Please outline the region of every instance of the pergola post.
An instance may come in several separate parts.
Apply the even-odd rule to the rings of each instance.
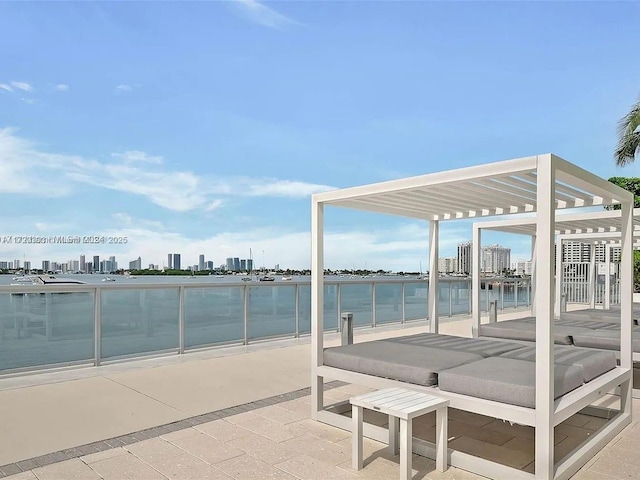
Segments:
[[[620,366],[626,368],[633,369],[633,363],[632,315],[633,305],[633,201],[622,203],[621,228],[621,250],[620,273],[621,331]],[[626,413],[632,414],[632,379],[621,385],[620,397],[621,401],[621,410]]]
[[[560,318],[562,311],[562,302],[563,278],[562,247],[565,236],[558,235],[556,239],[555,252],[555,290],[554,313],[555,318]]]
[[[537,263],[536,248],[537,240],[537,236],[533,234],[532,238],[531,251],[532,251],[531,255],[532,265],[531,277],[530,288],[531,292],[530,297],[531,315],[535,317],[536,315],[536,304],[535,300],[536,294]]]
[[[311,353],[312,363],[311,368],[312,372],[311,393],[311,416],[313,420],[317,420],[318,412],[323,409],[323,377],[317,375],[317,368],[323,364],[323,294],[324,273],[323,226],[323,204],[312,199],[311,226],[311,268],[312,272],[311,279],[311,340],[312,344]]]
[[[480,263],[481,241],[481,229],[474,224],[473,228],[472,247],[472,268],[471,266],[472,284],[471,292],[472,300],[472,331],[473,337],[478,337],[479,335],[481,320],[481,314],[480,303],[481,299],[480,282]]]
[[[611,246],[608,242],[605,245],[605,270],[604,300],[604,304],[603,308],[606,310],[610,310],[611,278],[610,272],[611,270]]]
[[[536,392],[535,405],[536,409],[535,434],[535,478],[548,480],[554,478],[554,327],[553,316],[554,304],[553,300],[554,288],[551,281],[554,256],[555,210],[555,183],[556,171],[555,158],[551,155],[538,156],[537,177],[536,254],[537,266],[535,298],[536,310]]]
[[[590,254],[589,275],[589,279],[588,284],[590,287],[589,296],[589,300],[590,308],[595,308],[596,298],[597,279],[596,270],[596,243],[594,242],[590,244]]]
[[[435,220],[431,220],[429,224],[429,280],[428,303],[428,313],[431,333],[438,333],[439,327],[439,284],[438,261],[439,227],[439,221]]]

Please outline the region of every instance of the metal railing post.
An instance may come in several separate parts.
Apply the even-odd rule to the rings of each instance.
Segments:
[[[402,314],[402,318],[401,322],[403,325],[406,321],[406,317],[405,298],[406,291],[405,286],[405,282],[401,282],[401,296]]]
[[[336,308],[337,312],[337,332],[341,331],[340,321],[341,315],[341,307],[342,309],[341,302],[341,286],[342,286],[339,282],[337,285],[337,296],[336,294],[337,302]]]
[[[453,305],[452,286],[452,282],[448,282],[449,290],[449,317],[453,316],[452,315]]]
[[[500,282],[500,300],[501,306],[500,310],[504,310],[504,289],[505,283],[502,279]]]
[[[372,317],[372,327],[375,328],[376,326],[376,286],[374,282],[372,282],[371,287],[371,295]]]
[[[179,354],[183,354],[185,349],[185,287],[180,285],[179,290],[179,350]]]
[[[248,344],[248,318],[249,292],[249,288],[246,284],[243,288],[244,290],[244,297],[243,320],[243,325],[244,329],[243,338],[243,344],[246,345]]]
[[[101,348],[102,333],[101,324],[101,291],[100,287],[96,287],[94,291],[94,362],[95,367],[100,366],[101,362],[102,353]]]
[[[295,337],[299,339],[300,333],[300,329],[299,306],[299,284],[296,283],[295,288],[295,300],[294,298],[295,306]]]

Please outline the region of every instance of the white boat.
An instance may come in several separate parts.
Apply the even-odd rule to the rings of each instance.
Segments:
[[[282,281],[290,281],[292,280],[292,276],[290,275],[283,275],[282,277]]]
[[[108,276],[102,279],[102,282],[110,282],[115,281],[115,279]]]

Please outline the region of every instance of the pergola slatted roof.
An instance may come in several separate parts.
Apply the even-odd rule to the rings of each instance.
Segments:
[[[314,196],[317,200],[325,204],[429,220],[441,220],[481,217],[537,211],[537,176],[538,156],[525,158],[396,180],[326,192]],[[555,196],[557,209],[602,205],[618,204],[629,193],[606,181],[555,156],[556,167]]]

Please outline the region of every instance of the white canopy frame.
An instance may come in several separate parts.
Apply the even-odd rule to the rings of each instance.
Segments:
[[[312,286],[311,290],[312,336],[312,418],[349,429],[349,420],[323,409],[323,377],[376,387],[399,385],[396,381],[323,366],[324,206],[329,205],[422,219],[430,222],[429,248],[432,272],[437,264],[438,225],[439,221],[529,212],[535,212],[535,256],[536,260],[534,310],[537,314],[536,331],[536,400],[534,409],[526,408],[445,392],[438,389],[402,383],[405,388],[410,387],[449,399],[452,407],[505,419],[535,427],[535,478],[544,479],[564,479],[569,477],[631,421],[631,323],[632,246],[631,242],[633,197],[631,193],[552,154],[530,157],[316,194],[312,198]],[[555,401],[554,393],[553,319],[554,315],[553,264],[556,209],[582,207],[621,204],[622,283],[623,291],[621,310],[622,337],[620,366]],[[554,462],[554,427],[616,386],[621,388],[621,410],[606,425],[560,462]],[[533,475],[460,452],[449,451],[449,460],[452,465],[494,478],[534,478]],[[429,301],[430,331],[438,332],[438,301]],[[430,275],[429,300],[437,299],[438,275]],[[384,432],[372,426],[365,426],[364,434],[385,441]],[[413,450],[433,455],[433,445],[415,441]],[[471,306],[474,312],[479,311],[479,299],[475,295]]]

